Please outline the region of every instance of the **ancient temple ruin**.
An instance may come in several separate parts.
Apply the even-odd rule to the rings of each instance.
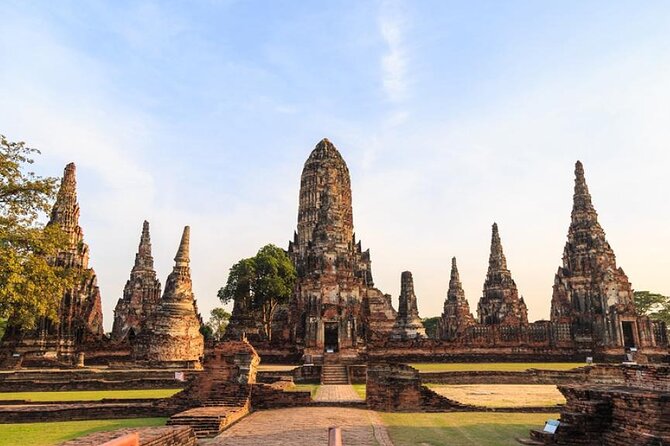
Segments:
[[[470,307],[461,284],[459,272],[457,266],[456,258],[452,257],[452,262],[448,292],[444,303],[443,312],[438,323],[438,338],[445,340],[455,340],[463,336],[468,328],[474,326],[476,322],[470,311]]]
[[[651,322],[648,317],[643,317],[636,314],[633,298],[633,290],[623,269],[617,266],[615,255],[598,220],[586,182],[582,163],[577,161],[575,168],[575,181],[571,221],[563,256],[563,265],[559,267],[555,277],[551,305],[551,322],[569,325],[575,343],[579,346],[596,346],[601,349],[619,351],[624,347],[651,347],[668,343],[664,324]]]
[[[426,332],[418,313],[417,298],[414,289],[413,277],[411,271],[404,271],[401,275],[401,289],[397,317],[391,335],[391,339],[398,340],[406,340],[426,337]]]
[[[203,336],[200,332],[201,324],[193,292],[190,271],[190,228],[185,226],[175,260],[175,266],[167,279],[163,296],[160,300],[154,312],[147,320],[145,326],[134,345],[134,354],[138,359],[145,360],[154,365],[196,368],[201,366],[200,361],[204,351],[204,341]]]
[[[369,250],[363,251],[360,242],[356,240],[353,227],[352,194],[348,167],[341,155],[330,141],[323,139],[310,154],[303,168],[299,197],[298,227],[288,250],[290,256],[296,266],[298,278],[295,294],[289,305],[288,322],[292,342],[308,350],[312,349],[316,354],[325,351],[355,350],[365,347],[367,340],[377,337],[388,338],[396,316],[389,298],[374,287]]]
[[[112,339],[117,342],[128,341],[132,343],[142,330],[148,317],[153,314],[159,302],[161,295],[161,283],[156,277],[149,230],[149,222],[144,221],[138,250],[129,278],[124,288],[122,297],[118,301],[114,311],[114,321],[112,333]]]
[[[488,270],[483,289],[483,294],[478,304],[477,311],[480,325],[494,325],[499,324],[516,326],[528,324],[527,313],[527,308],[522,298],[519,298],[517,287],[508,268],[500,238],[497,224],[493,223],[490,253]]]
[[[71,360],[77,351],[82,349],[84,345],[99,341],[103,338],[103,319],[100,292],[97,283],[96,271],[89,267],[89,247],[84,241],[83,231],[79,224],[80,209],[77,198],[76,183],[76,168],[74,163],[70,163],[64,168],[64,173],[54,206],[47,226],[58,225],[67,236],[69,243],[67,248],[50,261],[59,266],[73,269],[77,272],[76,287],[65,292],[58,309],[58,320],[43,318],[36,329],[25,332],[10,326],[3,339],[4,346],[15,353],[26,354],[36,353],[50,356],[54,355],[63,360]]]

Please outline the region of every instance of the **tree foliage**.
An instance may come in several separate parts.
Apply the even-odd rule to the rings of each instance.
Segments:
[[[438,324],[441,317],[429,317],[424,319],[423,317],[422,322],[426,331],[427,338],[432,338],[436,339],[438,336]]]
[[[40,317],[55,318],[62,294],[74,284],[74,272],[54,265],[49,261],[68,245],[67,235],[55,225],[45,227],[39,220],[49,209],[57,191],[58,178],[43,178],[26,169],[34,162],[32,156],[40,151],[28,147],[22,142],[10,142],[0,134],[0,318],[5,318],[14,326],[33,329]]]
[[[238,302],[245,310],[258,316],[265,336],[269,340],[271,340],[272,320],[279,305],[288,302],[295,286],[296,274],[295,268],[285,251],[274,245],[270,244],[261,248],[254,257],[240,260],[231,268],[226,285],[218,291],[218,296],[224,304],[234,301]]]
[[[231,314],[223,308],[218,307],[211,310],[209,319],[206,325],[209,328],[211,339],[218,341],[221,340],[225,332],[225,330],[231,318]]]
[[[634,291],[634,302],[637,310],[640,314],[649,316],[653,320],[658,320],[663,321],[670,326],[670,296],[665,296],[661,294],[647,291]]]

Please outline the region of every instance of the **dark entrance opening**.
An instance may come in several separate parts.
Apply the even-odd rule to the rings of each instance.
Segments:
[[[634,323],[629,321],[623,321],[622,324],[624,347],[629,348],[636,347],[634,333]]]
[[[328,322],[324,324],[324,348],[326,352],[337,352],[339,347],[338,336],[338,322]]]

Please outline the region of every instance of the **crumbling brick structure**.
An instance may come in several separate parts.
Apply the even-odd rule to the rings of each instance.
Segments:
[[[155,311],[161,296],[161,285],[156,276],[154,265],[149,229],[149,222],[144,221],[138,251],[135,257],[135,262],[123,291],[123,297],[119,299],[114,311],[114,321],[112,333],[112,339],[117,342],[126,341],[133,343],[135,339],[143,329],[147,320]]]
[[[622,365],[618,366],[597,366],[591,369],[587,384],[559,385],[559,389],[566,398],[566,403],[561,411],[560,424],[553,435],[539,430],[530,431],[533,444],[584,446],[626,446],[630,445],[651,446],[670,444],[670,420],[667,415],[670,402],[670,367],[655,365]]]
[[[10,320],[2,342],[3,349],[9,356],[16,354],[28,356],[42,356],[69,362],[73,361],[77,351],[83,349],[88,344],[101,341],[104,335],[101,299],[95,271],[89,267],[89,247],[84,241],[83,231],[79,224],[80,207],[77,199],[76,180],[76,168],[73,162],[65,167],[61,183],[48,225],[56,225],[67,234],[69,242],[68,248],[58,253],[57,257],[49,260],[54,264],[76,270],[78,278],[74,288],[66,291],[61,300],[56,321],[42,317],[37,328],[33,330],[26,331],[12,325]]]

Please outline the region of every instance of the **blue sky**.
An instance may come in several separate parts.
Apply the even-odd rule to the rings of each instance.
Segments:
[[[44,175],[60,175],[65,162],[77,162],[82,223],[102,291],[106,327],[132,265],[143,218],[151,222],[156,266],[162,282],[169,273],[182,225],[191,224],[194,291],[204,315],[216,304],[216,290],[225,282],[230,265],[269,242],[285,247],[295,227],[300,170],[312,147],[326,136],[340,149],[352,172],[355,231],[371,251],[377,287],[398,298],[401,270],[413,271],[422,316],[439,315],[448,284],[450,257],[457,256],[467,296],[474,311],[485,277],[491,223],[497,220],[511,271],[528,303],[531,319],[547,318],[554,273],[559,265],[569,221],[574,162],[581,158],[601,221],[620,262],[635,288],[670,293],[668,166],[670,162],[670,6],[665,2],[554,2],[340,1],[60,2],[11,0],[0,3],[3,31],[0,37],[0,131],[12,140],[24,140],[43,151],[36,169]]]

